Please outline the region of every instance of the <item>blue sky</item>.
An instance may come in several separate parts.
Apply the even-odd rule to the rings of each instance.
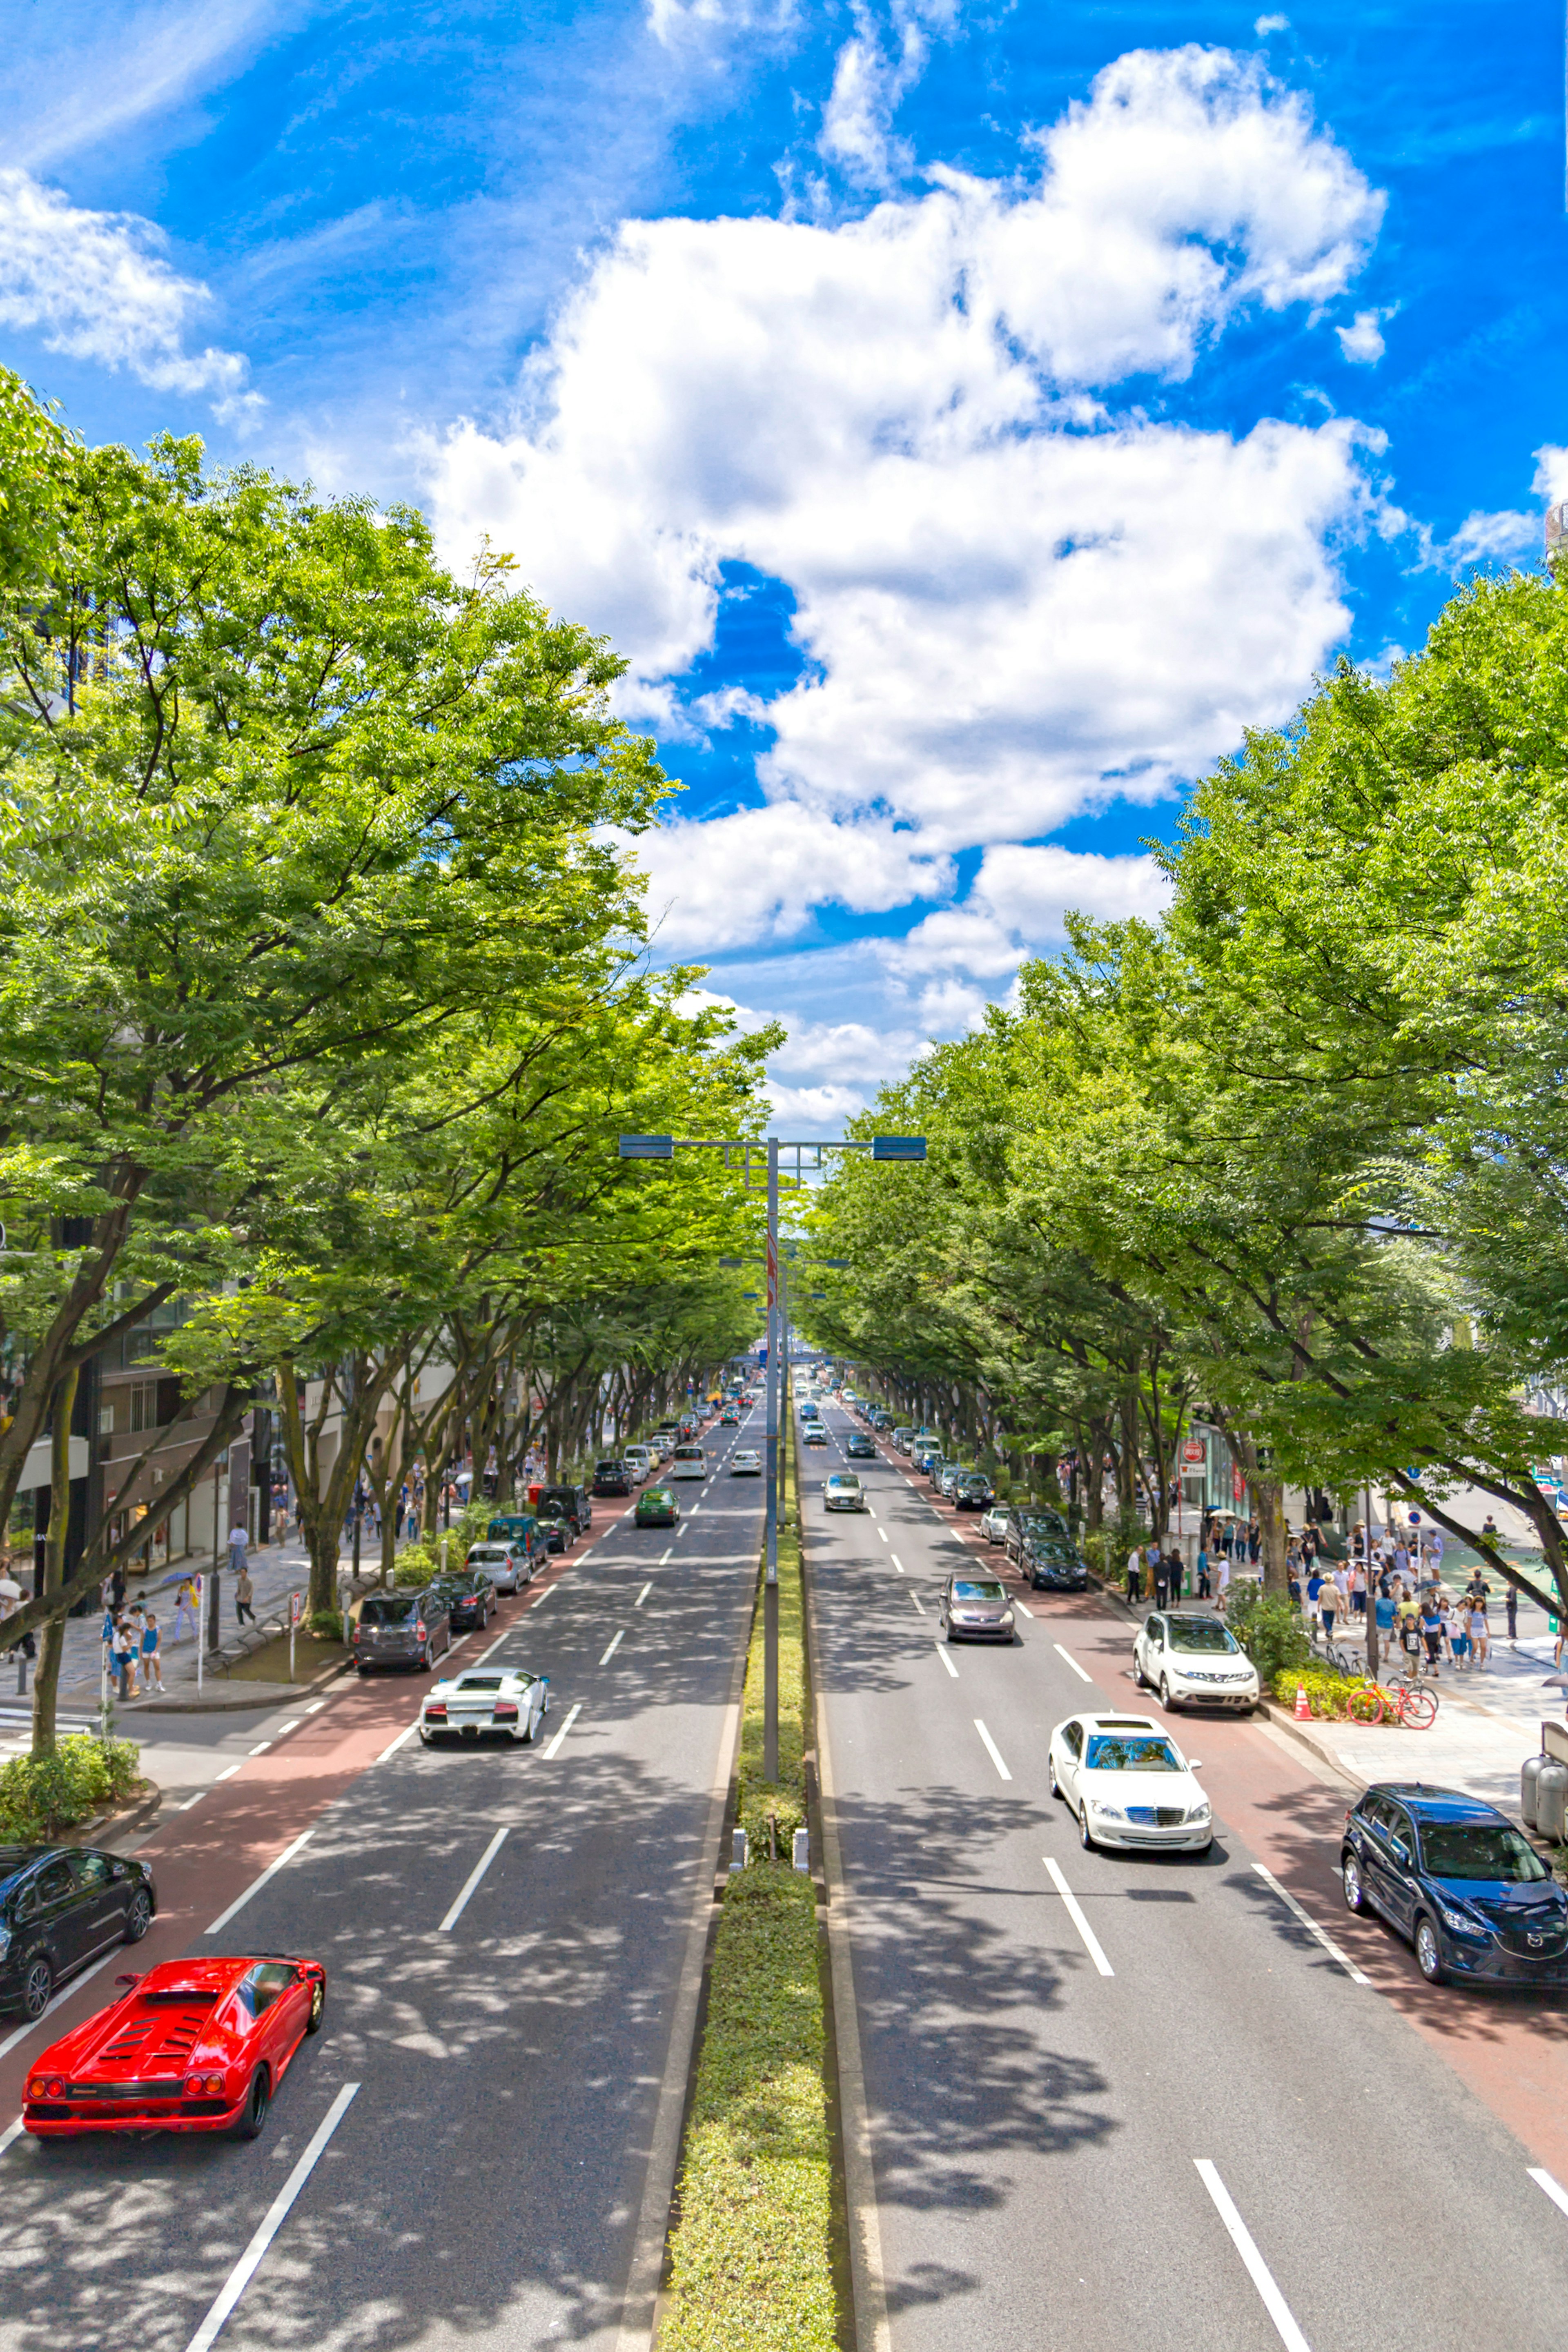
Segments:
[[[1566,495],[1562,13],[1464,0],[1280,9],[901,1],[635,0],[571,10],[232,0],[103,11],[1,0],[0,351],[92,438],[136,441],[166,425],[330,486],[422,501],[456,560],[487,530],[554,606],[611,632],[633,663],[624,705],[689,789],[649,858],[661,950],[711,964],[710,988],[793,1032],[775,1070],[782,1110],[828,1127],[883,1076],[1009,990],[1020,954],[1059,939],[1062,908],[1152,911],[1160,891],[1139,844],[1172,830],[1182,785],[1253,724],[1284,718],[1341,648],[1375,664],[1411,646],[1469,564],[1534,560],[1544,496]]]

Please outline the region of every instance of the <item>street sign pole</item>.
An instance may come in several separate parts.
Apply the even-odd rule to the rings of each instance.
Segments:
[[[769,1353],[767,1397],[766,1462],[767,1481],[763,1606],[764,1626],[764,1734],[763,1779],[771,1784],[778,1780],[778,1557],[781,1391],[782,1372],[779,1320],[778,1213],[778,1139],[769,1136],[767,1147],[767,1294]]]

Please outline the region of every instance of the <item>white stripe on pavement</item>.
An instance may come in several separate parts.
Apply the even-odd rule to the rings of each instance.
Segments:
[[[1194,2158],[1196,2168],[1258,2293],[1280,2338],[1290,2352],[1311,2352],[1308,2342],[1295,2320],[1211,2160]]]
[[[360,2087],[356,2082],[344,2084],[285,2183],[187,2347],[187,2352],[208,2352],[251,2279]]]
[[[0,2157],[4,2154],[21,2133],[24,2127],[22,2118],[18,2116],[0,2136]]]
[[[641,1591],[633,1603],[634,1608],[640,1608],[643,1604],[652,1589],[651,1580],[645,1583]]]
[[[927,1613],[923,1603],[921,1600],[919,1594],[911,1590],[909,1596],[919,1612],[922,1614]]]
[[[935,1642],[936,1653],[952,1678],[958,1679],[958,1671],[941,1636],[937,1636]]]
[[[1370,1986],[1372,1981],[1263,1864],[1255,1862],[1253,1867],[1319,1944],[1358,1985]]]
[[[1529,2176],[1564,2213],[1568,2215],[1568,2193],[1544,2168],[1528,2168]],[[1,2148],[5,2142],[0,2142]]]
[[[461,1915],[508,1834],[510,1825],[504,1825],[495,1832],[479,1861],[469,1875],[449,1910],[440,1923],[437,1932],[449,1932]]]
[[[0,2057],[4,2055],[40,2025],[85,1983],[120,1956],[121,1948],[117,1947],[86,1969],[73,1978],[68,1984],[57,1991],[40,2016],[16,2028],[0,2044]]]
[[[1001,1778],[1005,1781],[1011,1781],[1012,1776],[985,1725],[980,1718],[974,1718],[974,1726],[989,1753]]]
[[[1053,1883],[1097,1969],[1102,1977],[1113,1977],[1114,1971],[1092,1930],[1078,1900],[1071,1891],[1059,1866],[1051,1856],[1044,1856],[1043,1860]]]
[[[1020,1599],[1016,1597],[1014,1606],[1018,1611],[1027,1619],[1032,1620],[1035,1612],[1028,1605]]]
[[[906,1571],[897,1553],[890,1555],[895,1570],[902,1576]]]
[[[392,1741],[374,1760],[378,1763],[383,1763],[390,1759],[419,1728],[419,1718],[416,1717]]]
[[[581,1710],[581,1702],[574,1704],[563,1724],[544,1750],[546,1759],[554,1757],[573,1727]]]
[[[313,1830],[308,1829],[293,1841],[260,1874],[204,1932],[209,1936],[217,1934],[301,1849],[313,1834]]]
[[[611,1660],[624,1639],[625,1628],[617,1631],[599,1661],[602,1667]]]
[[[232,1765],[216,1776],[216,1782],[221,1782],[232,1777],[241,1769],[241,1766],[237,1763]]]
[[[886,1543],[889,1540],[886,1528],[878,1522],[878,1531],[881,1539]]]
[[[1076,1675],[1086,1683],[1092,1683],[1092,1677],[1061,1643],[1056,1643],[1053,1646]]]

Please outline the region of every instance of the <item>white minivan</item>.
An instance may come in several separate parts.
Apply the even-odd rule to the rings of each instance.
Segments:
[[[679,1444],[675,1447],[668,1475],[672,1480],[705,1478],[707,1472],[706,1454],[701,1446],[694,1444]]]

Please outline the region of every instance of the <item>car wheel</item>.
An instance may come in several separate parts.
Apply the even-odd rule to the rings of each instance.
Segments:
[[[1135,1650],[1132,1673],[1135,1688],[1142,1690],[1148,1687],[1147,1680],[1136,1651]]]
[[[355,1670],[360,1679],[368,1678],[370,1669],[365,1664],[358,1664]]]
[[[1169,1711],[1172,1705],[1167,1676],[1162,1675],[1159,1686],[1159,1697],[1163,1709]]]
[[[1363,1885],[1359,1857],[1352,1852],[1345,1854],[1342,1864],[1342,1881],[1344,1898],[1347,1906],[1352,1913],[1364,1914],[1369,1907]]]
[[[431,1670],[433,1660],[429,1648],[427,1647],[420,1654],[417,1663],[418,1671],[427,1673]]]
[[[127,1944],[139,1942],[147,1933],[153,1916],[152,1901],[146,1888],[138,1889],[132,1897],[128,1912],[124,1932],[124,1940]]]
[[[323,1981],[318,1980],[312,1988],[310,2006],[305,2030],[307,2034],[314,2035],[320,2032],[324,2022],[325,1988]]]
[[[258,2137],[264,2126],[270,2102],[270,2084],[267,2066],[258,2065],[253,2077],[244,2108],[233,2129],[233,2137],[249,2142]]]
[[[1441,1985],[1445,1980],[1446,1973],[1436,1929],[1429,1918],[1423,1916],[1417,1919],[1415,1940],[1415,1955],[1422,1976],[1430,1985]]]
[[[1079,1818],[1079,1826],[1080,1844],[1084,1850],[1091,1852],[1095,1850],[1095,1841],[1089,1829],[1086,1804]]]
[[[1050,1796],[1054,1799],[1060,1800],[1062,1793],[1056,1772],[1054,1763],[1048,1759],[1047,1769],[1048,1772],[1048,1788]]]
[[[25,1971],[21,1989],[20,2006],[23,2014],[32,2021],[41,2018],[47,2008],[54,1990],[54,1976],[51,1964],[46,1955],[38,1954],[29,1962]]]

